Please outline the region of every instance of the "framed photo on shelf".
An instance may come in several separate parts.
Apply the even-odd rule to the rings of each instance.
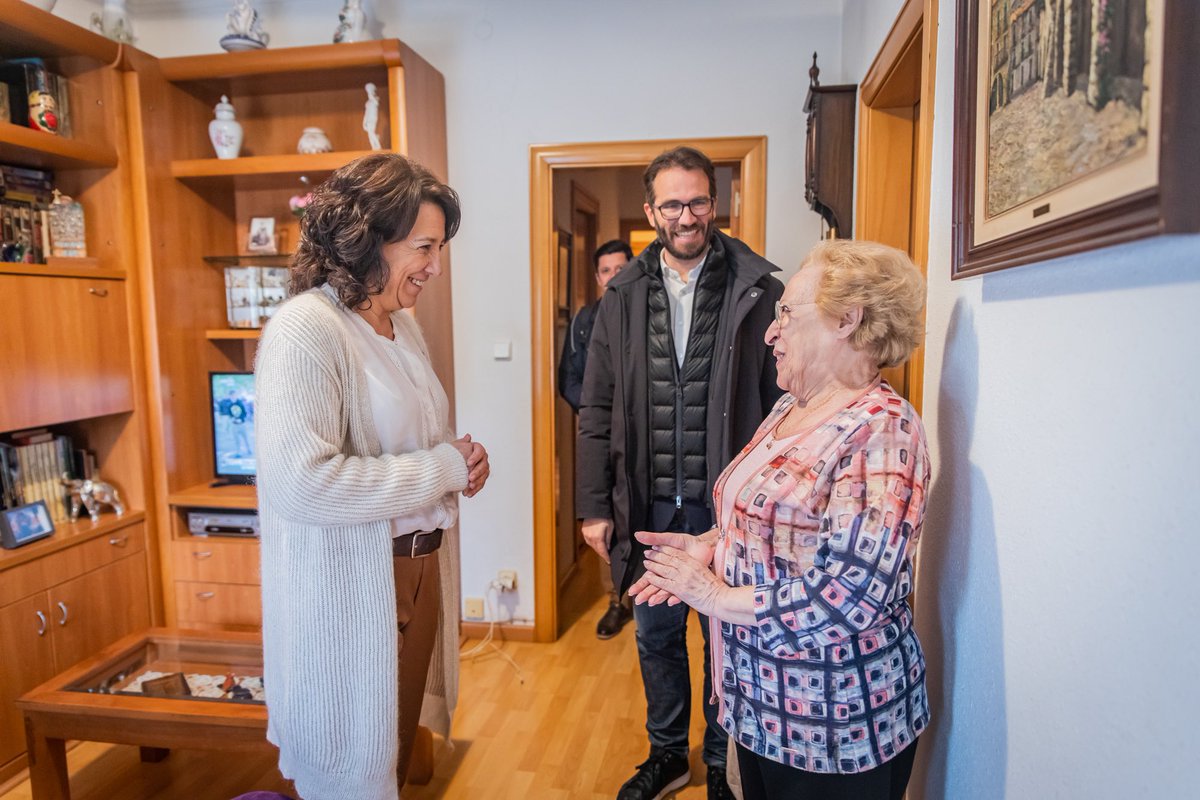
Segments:
[[[248,233],[247,252],[262,255],[273,255],[278,253],[275,236],[275,219],[268,217],[256,217],[251,219]]]
[[[49,536],[54,532],[54,526],[48,509],[44,501],[39,500],[32,503],[0,511],[0,546],[6,549],[12,549]]]
[[[1200,104],[1192,97],[1194,37],[1200,25],[1200,5],[1191,0],[1063,0],[957,0],[953,175],[952,278],[960,278],[1162,234],[1200,230],[1200,195],[1193,190],[1200,177],[1200,159],[1190,133],[1200,129]]]

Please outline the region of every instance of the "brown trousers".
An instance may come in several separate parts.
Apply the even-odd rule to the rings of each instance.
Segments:
[[[397,767],[398,787],[404,786],[419,720],[428,670],[437,632],[440,602],[440,584],[437,556],[417,557],[393,556],[393,562],[396,590],[399,666],[398,672],[399,752]]]

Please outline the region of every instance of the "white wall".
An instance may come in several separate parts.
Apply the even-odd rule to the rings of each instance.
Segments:
[[[483,494],[462,504],[463,592],[477,596],[501,567],[518,570],[520,587],[516,604],[500,616],[532,619],[533,603],[529,213],[529,145],[539,143],[765,134],[768,138],[767,257],[791,271],[819,233],[818,220],[803,203],[804,101],[810,53],[819,48],[829,81],[840,80],[841,0],[757,0],[732,7],[721,0],[696,0],[687,4],[610,0],[525,0],[503,3],[480,0],[408,0],[375,4],[384,36],[402,38],[443,73],[446,78],[450,181],[464,200],[464,225],[453,245],[456,376],[460,432],[470,432],[490,449],[493,476]],[[132,4],[138,47],[161,56],[217,51],[228,3],[139,0]],[[330,42],[336,20],[337,1],[257,2],[273,47]],[[493,361],[492,342],[512,340],[513,360]]]
[[[1194,725],[1200,706],[1192,687],[1199,657],[1195,568],[1200,552],[1190,505],[1200,489],[1196,459],[1200,428],[1193,399],[1200,388],[1200,236],[1161,238],[954,282],[949,280],[954,2],[943,0],[938,40],[924,417],[936,472],[923,539],[916,606],[919,632],[927,652],[935,721],[922,740],[910,798],[1088,798],[1094,800],[1193,796]],[[847,63],[870,65],[847,48]],[[846,41],[868,41],[854,35],[847,20]]]

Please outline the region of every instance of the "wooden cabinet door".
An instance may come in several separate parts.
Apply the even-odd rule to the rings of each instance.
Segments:
[[[0,360],[5,366],[5,384],[13,390],[0,392],[0,430],[14,430],[133,410],[132,372],[124,280],[110,280],[4,274],[0,276],[0,297],[4,297],[5,311],[0,317]]]
[[[129,633],[149,626],[150,619],[144,553],[137,553],[50,589],[51,624],[54,634],[54,654],[57,671],[61,672]]]
[[[0,608],[0,766],[25,751],[25,738],[21,713],[15,708],[15,700],[23,694],[56,674],[51,643],[52,632],[47,593],[43,592]]]

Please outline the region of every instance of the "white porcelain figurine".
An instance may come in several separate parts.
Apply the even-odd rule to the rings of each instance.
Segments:
[[[222,95],[221,100],[215,107],[215,119],[209,123],[209,134],[218,159],[233,159],[238,157],[243,139],[243,130],[241,124],[236,120],[234,107],[229,102],[226,96]]]
[[[241,51],[265,48],[269,42],[269,35],[262,28],[258,13],[251,5],[249,0],[235,0],[234,6],[226,16],[228,34],[220,39],[220,46],[227,51]]]
[[[376,150],[382,149],[381,142],[377,130],[378,123],[379,101],[375,84],[368,83],[364,87],[368,98],[364,107],[364,114],[362,123],[363,129],[367,134],[371,149]]]
[[[365,15],[361,7],[361,0],[345,0],[345,4],[339,14],[339,22],[334,34],[333,43],[346,43],[359,42],[365,40]]]
[[[303,131],[297,146],[297,152],[303,154],[313,154],[331,152],[333,147],[330,141],[321,128],[317,127],[305,127]]]
[[[92,30],[119,42],[131,44],[134,40],[131,23],[129,22],[125,5],[125,0],[104,0],[101,12],[94,12],[91,16],[90,22]]]

